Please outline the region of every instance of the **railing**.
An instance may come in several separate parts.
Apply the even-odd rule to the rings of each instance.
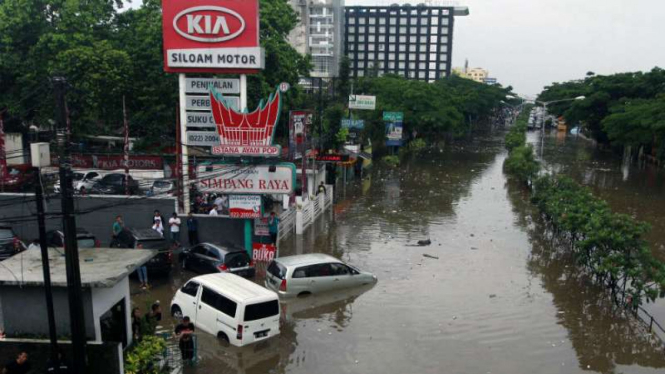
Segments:
[[[280,221],[278,231],[278,240],[281,240],[293,231],[295,227],[296,223],[296,209],[290,209],[283,212],[280,216]]]

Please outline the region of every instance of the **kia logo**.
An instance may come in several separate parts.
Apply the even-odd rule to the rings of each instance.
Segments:
[[[223,7],[213,6],[198,6],[183,10],[174,17],[173,24],[174,28],[178,34],[187,39],[200,42],[210,43],[221,42],[233,39],[240,35],[245,30],[245,21],[237,12]],[[180,23],[187,27],[185,30],[181,29],[178,24],[179,20],[184,16],[186,21]],[[237,30],[233,31],[236,26]]]

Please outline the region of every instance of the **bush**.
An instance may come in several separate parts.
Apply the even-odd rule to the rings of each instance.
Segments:
[[[513,175],[521,181],[529,185],[537,175],[540,169],[540,165],[535,159],[532,145],[522,145],[513,149],[510,153],[504,164],[505,170],[509,173]]]
[[[513,131],[514,127],[505,137],[505,146],[508,151],[511,151],[516,148],[522,146],[526,143],[526,136],[524,132],[520,131]]]
[[[160,373],[160,369],[156,364],[163,354],[167,344],[163,338],[156,336],[146,336],[125,353],[125,373],[130,374],[156,374]]]
[[[422,152],[426,149],[427,145],[424,139],[419,138],[411,141],[405,146],[400,148],[399,153],[399,158],[404,158],[410,156],[416,156]]]
[[[398,167],[400,164],[400,160],[398,156],[392,155],[387,155],[382,158],[382,161],[387,165],[391,167]]]

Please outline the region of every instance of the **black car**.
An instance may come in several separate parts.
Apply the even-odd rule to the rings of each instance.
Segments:
[[[90,194],[124,195],[126,193],[125,178],[128,178],[129,184],[129,192],[133,195],[139,193],[139,183],[130,176],[127,176],[123,174],[114,173],[105,175],[101,180],[93,185]]]
[[[21,242],[13,231],[13,229],[9,226],[0,225],[0,261],[4,260],[26,249],[25,245]]]
[[[158,254],[154,257],[146,264],[149,274],[167,274],[171,272],[173,261],[173,254],[168,241],[158,232],[152,229],[139,229],[125,228],[111,245],[111,247],[120,248],[144,249],[159,250]]]
[[[180,255],[180,259],[183,269],[187,269],[202,274],[221,272],[228,272],[245,277],[252,277],[256,274],[254,264],[245,250],[233,248],[216,244],[206,243],[201,243],[186,250]]]
[[[79,249],[86,248],[91,248],[100,247],[100,243],[98,239],[91,233],[84,229],[77,228],[77,235],[76,235],[78,247]],[[51,230],[46,233],[46,239],[48,247],[64,247],[65,241],[64,237],[64,233],[60,230]]]

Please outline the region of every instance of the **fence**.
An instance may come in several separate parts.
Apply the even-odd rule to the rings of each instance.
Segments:
[[[334,192],[332,185],[326,185],[326,193],[322,193],[308,199],[303,202],[301,198],[297,198],[296,205],[296,234],[301,235],[304,233],[305,229],[311,225],[326,209],[332,205]]]

